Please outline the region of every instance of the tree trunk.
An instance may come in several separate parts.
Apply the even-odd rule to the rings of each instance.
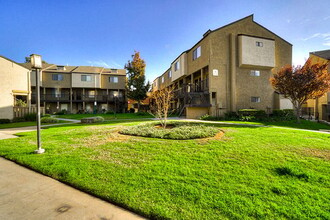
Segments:
[[[138,100],[138,112],[140,112],[140,100]]]
[[[299,106],[295,106],[297,121],[297,123],[300,124],[301,123],[300,118],[300,106],[298,105]]]

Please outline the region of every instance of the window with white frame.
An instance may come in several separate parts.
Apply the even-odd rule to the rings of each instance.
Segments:
[[[112,83],[118,83],[118,77],[116,76],[110,76],[109,78],[109,82]]]
[[[251,102],[256,103],[260,103],[261,101],[260,97],[251,97]]]
[[[250,73],[251,76],[260,76],[260,71],[258,70],[251,70]]]
[[[174,70],[176,71],[180,69],[180,63],[181,62],[177,61],[174,66]]]
[[[89,82],[92,81],[92,76],[90,75],[81,75],[81,81],[85,81]]]
[[[55,81],[63,81],[63,75],[61,74],[52,74],[52,80]]]
[[[164,76],[162,76],[161,81],[161,83],[164,83]]]
[[[172,77],[172,73],[171,69],[168,73],[168,77],[171,78]]]
[[[259,47],[263,47],[263,42],[257,41],[256,42],[256,46]]]
[[[201,46],[197,47],[193,52],[193,60],[194,60],[200,57],[201,55]]]

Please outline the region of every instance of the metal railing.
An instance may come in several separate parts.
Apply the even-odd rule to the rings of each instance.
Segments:
[[[40,96],[41,102],[70,102],[71,100],[74,102],[79,101],[83,102],[83,101],[87,102],[91,102],[95,101],[100,102],[114,102],[115,100],[119,102],[124,102],[125,100],[123,96],[116,96],[118,97],[111,95],[88,95],[72,94],[70,100],[70,94],[41,94]],[[32,94],[32,102],[35,102],[35,95]]]

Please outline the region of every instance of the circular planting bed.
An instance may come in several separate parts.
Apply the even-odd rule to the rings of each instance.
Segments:
[[[152,123],[145,123],[125,128],[119,133],[123,134],[137,136],[157,138],[167,139],[182,140],[202,138],[213,137],[220,131],[218,128],[212,126],[202,125],[197,123],[181,122],[169,122],[165,130],[157,121]]]

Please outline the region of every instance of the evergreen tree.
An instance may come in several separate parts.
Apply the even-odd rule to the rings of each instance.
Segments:
[[[140,105],[141,101],[147,98],[147,93],[150,87],[150,83],[149,82],[145,83],[145,69],[146,65],[144,60],[140,58],[140,53],[135,51],[134,55],[132,55],[133,60],[131,62],[130,59],[126,65],[125,64],[125,68],[127,71],[127,80],[126,85],[127,97],[134,100],[138,102],[138,111],[140,111]]]

